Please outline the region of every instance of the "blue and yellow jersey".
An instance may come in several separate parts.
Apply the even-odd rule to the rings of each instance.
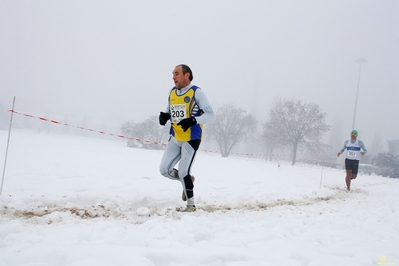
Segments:
[[[185,133],[182,128],[182,127],[177,125],[181,120],[186,118],[199,116],[201,115],[201,111],[195,99],[195,91],[200,88],[196,86],[192,86],[187,92],[182,95],[176,95],[177,88],[172,89],[169,98],[169,105],[171,117],[172,125],[170,131],[171,135],[175,137],[176,140],[181,141],[188,141],[192,140],[201,139],[202,135],[202,125],[197,124],[188,129]]]

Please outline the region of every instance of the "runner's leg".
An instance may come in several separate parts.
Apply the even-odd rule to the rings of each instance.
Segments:
[[[181,159],[179,163],[179,177],[181,181],[183,186],[183,190],[186,194],[187,201],[187,205],[195,205],[194,194],[193,190],[194,186],[190,174],[190,170],[195,158],[196,152],[198,149],[200,144],[200,140],[196,140],[192,141],[182,143],[181,155]]]
[[[358,160],[354,160],[353,162],[352,169],[352,175],[351,179],[356,179],[358,171],[359,166],[359,162]]]
[[[176,140],[174,139],[176,138],[171,137],[165,150],[161,161],[159,170],[160,170],[161,175],[162,175],[173,180],[180,180],[175,177],[175,173],[176,171],[174,168],[176,164],[177,164],[181,157],[181,143]]]
[[[347,169],[346,172],[346,182],[347,190],[350,191],[351,180],[352,176],[352,171],[351,169]]]

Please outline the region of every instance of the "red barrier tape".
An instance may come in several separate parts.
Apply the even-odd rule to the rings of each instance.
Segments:
[[[158,145],[166,146],[168,144],[161,144],[158,142],[152,142],[148,140],[142,140],[138,138],[134,138],[122,135],[110,133],[107,133],[103,131],[97,131],[93,129],[81,127],[82,126],[76,126],[64,123],[54,120],[49,119],[42,117],[37,117],[29,114],[21,113],[18,112],[14,110],[7,110],[10,112],[32,118],[37,118],[42,121],[54,123],[55,124],[67,126],[77,128],[82,130],[86,130],[92,132],[96,132],[102,134],[113,136],[125,139],[134,140],[141,142],[152,143]]]
[[[271,156],[274,157],[287,157],[287,156],[291,157],[294,155],[292,154],[273,154],[269,155],[265,154],[261,154],[243,153],[229,153],[232,155],[244,156],[253,157],[267,157],[267,158]],[[325,153],[299,153],[301,154],[297,154],[297,156],[304,155],[313,155],[317,154],[321,155]],[[206,150],[202,150],[202,151],[212,153],[221,153],[218,151]]]
[[[159,142],[152,142],[149,140],[142,140],[139,138],[135,138],[129,137],[122,135],[107,133],[103,131],[97,131],[93,129],[85,128],[80,126],[76,126],[64,123],[54,120],[49,119],[42,117],[38,117],[28,114],[20,113],[14,110],[7,110],[10,112],[28,117],[33,118],[37,118],[42,121],[49,122],[56,124],[61,125],[77,128],[83,130],[87,130],[92,132],[96,132],[102,134],[113,136],[125,139],[134,140],[141,142],[144,142],[149,144],[152,143],[152,144],[165,146],[168,145],[164,143],[160,144]],[[292,154],[275,154],[269,155],[265,154],[235,153],[230,153],[230,155],[246,156],[253,157],[270,157],[268,156],[277,157],[284,157],[288,156],[292,157],[294,155]],[[207,150],[201,150],[205,152],[220,154],[219,153],[221,152],[217,151]],[[303,153],[301,154],[296,154],[299,155],[305,155],[320,154],[324,154],[322,153]]]

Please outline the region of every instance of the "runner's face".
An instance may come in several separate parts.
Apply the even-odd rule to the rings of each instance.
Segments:
[[[175,86],[179,89],[181,89],[189,85],[190,84],[189,75],[190,75],[189,73],[183,74],[183,71],[181,66],[177,66],[172,73],[173,75],[173,80],[175,84]]]
[[[356,140],[357,136],[356,133],[351,133],[351,138],[352,140]]]

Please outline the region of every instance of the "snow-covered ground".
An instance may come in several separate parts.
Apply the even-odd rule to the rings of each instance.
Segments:
[[[177,212],[175,207],[183,207],[184,203],[181,199],[181,184],[162,177],[157,170],[163,152],[128,148],[124,141],[40,133],[32,131],[12,130],[2,195],[0,197],[0,266],[28,265],[32,266],[63,265],[83,266],[94,265],[214,265],[290,265],[294,266],[399,264],[399,180],[375,176],[360,175],[353,183],[351,192],[345,192],[344,170],[299,164],[292,166],[287,162],[268,162],[257,159],[232,157],[223,158],[219,155],[199,152],[192,173],[196,177],[195,192],[198,210],[194,213]],[[8,130],[0,132],[0,160],[4,163]]]

